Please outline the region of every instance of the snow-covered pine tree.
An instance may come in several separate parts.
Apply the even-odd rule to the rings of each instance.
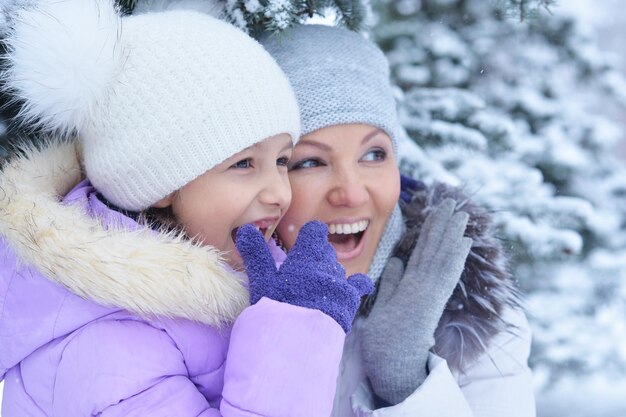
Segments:
[[[353,30],[358,30],[362,28],[370,10],[368,0],[117,0],[122,8],[127,13],[132,13],[138,3],[150,3],[155,1],[169,3],[177,2],[182,3],[200,3],[204,2],[219,5],[223,10],[223,18],[251,34],[260,34],[266,32],[275,33],[313,17],[331,13],[337,17],[339,23],[344,25]]]
[[[546,1],[526,2],[525,9],[516,2],[499,2],[480,0],[379,0],[374,3],[378,22],[372,32],[391,60],[393,79],[404,94],[399,94],[402,121],[410,138],[419,144],[419,148],[406,141],[402,147],[403,169],[427,181],[442,179],[460,184],[476,199],[494,211],[506,243],[514,255],[513,272],[526,292],[536,339],[532,359],[539,389],[554,387],[561,381],[626,371],[626,345],[623,319],[626,315],[626,161],[617,156],[616,145],[625,133],[610,110],[624,108],[626,85],[609,60],[580,29],[575,20],[545,12]]]
[[[152,7],[161,7],[177,3],[198,8],[203,3],[210,5],[216,5],[223,10],[222,17],[254,35],[269,32],[276,33],[290,26],[307,20],[312,17],[332,15],[340,23],[353,30],[363,29],[370,17],[370,0],[114,0],[120,6],[122,13],[132,13],[138,3]],[[24,137],[24,132],[20,131],[19,126],[8,121],[15,113],[16,108],[8,108],[4,105],[11,99],[4,93],[0,98],[0,157],[2,157],[8,138],[17,136]],[[0,5],[0,41],[8,27],[14,7],[29,6],[34,3],[28,0],[7,0]],[[531,11],[539,4],[549,3],[553,0],[499,0],[509,7],[520,11],[520,16],[526,16],[527,11]]]

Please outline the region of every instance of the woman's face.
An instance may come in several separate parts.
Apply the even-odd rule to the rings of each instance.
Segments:
[[[319,220],[325,222],[329,228],[329,240],[337,252],[338,259],[349,275],[359,272],[367,273],[387,221],[399,197],[400,189],[400,179],[389,136],[381,130],[369,125],[351,124],[327,127],[303,136],[295,148],[289,166],[289,177],[292,189],[292,203],[277,229],[281,239],[288,249],[294,244],[299,230],[309,220]]]

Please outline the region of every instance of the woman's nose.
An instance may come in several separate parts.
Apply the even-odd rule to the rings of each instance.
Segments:
[[[365,182],[359,176],[354,173],[347,173],[349,174],[337,175],[337,179],[328,194],[328,200],[332,206],[358,207],[366,203],[369,199],[369,193]]]

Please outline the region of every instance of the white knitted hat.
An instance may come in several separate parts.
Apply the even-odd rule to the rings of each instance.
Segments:
[[[34,6],[20,10],[12,25],[8,38],[8,69],[4,75],[5,87],[24,103],[21,114],[23,120],[41,128],[64,133],[77,132],[83,144],[83,156],[88,178],[109,201],[122,208],[132,210],[145,209],[239,151],[276,134],[289,133],[295,143],[299,136],[299,113],[296,98],[283,72],[260,44],[233,26],[201,12],[190,10],[171,10],[120,17],[111,0],[37,0]]]

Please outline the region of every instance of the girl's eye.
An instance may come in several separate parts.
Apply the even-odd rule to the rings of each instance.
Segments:
[[[231,168],[240,169],[246,169],[251,167],[251,163],[252,161],[249,157],[248,159],[244,159],[237,162],[231,166]]]
[[[289,169],[290,171],[295,170],[313,168],[319,167],[323,165],[323,163],[319,160],[314,158],[310,158],[308,159],[304,159],[292,165]]]
[[[383,161],[387,158],[387,153],[384,149],[378,148],[377,149],[373,149],[369,151],[363,156],[362,161],[370,162],[375,161]]]
[[[279,157],[276,162],[277,166],[287,166],[289,162],[289,158],[287,157]]]

